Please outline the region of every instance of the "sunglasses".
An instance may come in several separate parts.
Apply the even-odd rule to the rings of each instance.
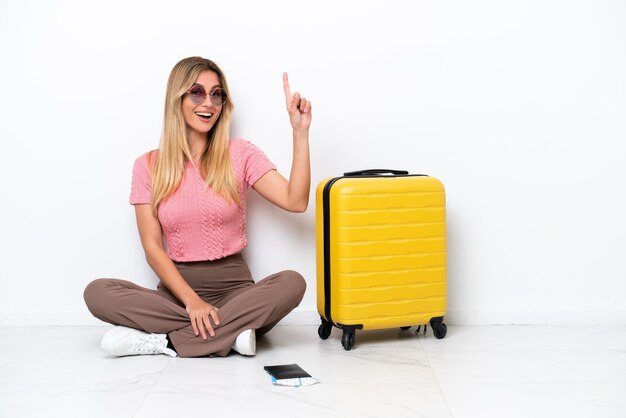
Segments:
[[[195,84],[187,92],[188,96],[194,104],[198,105],[204,102],[207,98],[207,94],[205,90],[203,86]],[[215,106],[221,106],[227,102],[227,94],[225,90],[220,87],[214,87],[208,94],[210,98],[211,103]]]

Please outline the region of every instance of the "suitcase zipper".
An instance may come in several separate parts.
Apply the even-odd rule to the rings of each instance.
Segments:
[[[324,311],[326,319],[329,323],[334,324],[332,320],[330,310],[331,306],[330,301],[331,296],[330,287],[331,272],[330,267],[330,200],[329,196],[332,185],[343,177],[337,177],[329,180],[324,187],[322,200],[323,206],[323,225],[324,255],[323,253],[324,261]]]

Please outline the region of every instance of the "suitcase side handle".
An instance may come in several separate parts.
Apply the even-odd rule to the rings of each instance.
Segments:
[[[369,169],[367,170],[361,170],[349,172],[344,172],[344,176],[348,177],[353,176],[359,176],[378,175],[382,174],[403,175],[409,175],[408,171],[403,170],[381,169]]]

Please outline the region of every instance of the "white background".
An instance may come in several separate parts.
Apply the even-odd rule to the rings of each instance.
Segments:
[[[314,121],[311,129],[312,201],[306,214],[287,214],[252,194],[249,209],[249,247],[245,253],[256,279],[285,268],[297,269],[307,277],[308,291],[300,307],[285,320],[289,323],[316,323],[314,186],[326,177],[361,168],[396,168],[437,176],[447,187],[449,252],[449,323],[626,323],[626,185],[626,5],[620,1],[337,1],[296,2],[288,1],[90,1],[0,0],[0,238],[0,324],[97,324],[82,303],[82,290],[93,277],[119,277],[152,287],[157,281],[144,259],[129,198],[132,163],[142,153],[158,146],[166,81],[172,66],[182,58],[196,54],[213,59],[225,70],[236,108],[232,134],[255,142],[287,176],[291,161],[291,137],[281,82],[282,71],[289,71],[293,88],[312,100]]]

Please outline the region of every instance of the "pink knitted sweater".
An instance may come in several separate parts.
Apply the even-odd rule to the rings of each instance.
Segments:
[[[172,260],[180,262],[214,260],[239,252],[247,245],[246,230],[246,190],[250,187],[267,172],[276,168],[261,150],[246,140],[233,138],[230,142],[230,155],[238,186],[240,203],[229,202],[213,192],[212,188],[207,188],[198,168],[187,162],[180,187],[159,205],[157,213],[165,239],[167,253]],[[134,163],[130,199],[130,204],[150,204],[152,196],[151,189],[151,177],[146,153],[139,157]]]

